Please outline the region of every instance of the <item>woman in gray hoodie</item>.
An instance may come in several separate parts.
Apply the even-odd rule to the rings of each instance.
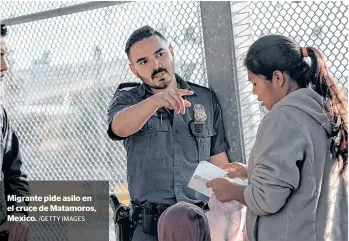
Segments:
[[[259,39],[250,47],[245,60],[249,80],[253,85],[252,93],[256,96],[269,111],[260,123],[254,146],[251,152],[247,170],[248,178],[248,187],[241,186],[226,178],[219,178],[208,182],[207,186],[212,188],[218,200],[223,201],[236,200],[247,206],[248,210],[246,220],[245,234],[248,241],[318,241],[322,240],[335,241],[341,241],[348,240],[348,219],[347,170],[348,148],[347,144],[348,128],[348,112],[347,99],[331,74],[325,61],[325,56],[319,51],[312,47],[301,47],[292,40],[286,37],[278,35],[269,35]]]

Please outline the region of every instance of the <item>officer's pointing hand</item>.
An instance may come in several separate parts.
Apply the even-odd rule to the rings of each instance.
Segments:
[[[190,107],[191,103],[188,101],[183,99],[183,96],[193,95],[193,91],[183,89],[179,89],[175,88],[177,89],[173,89],[165,91],[165,92],[154,95],[153,97],[158,108],[164,107],[169,109],[173,109],[178,115],[179,113],[184,114],[185,112],[185,108]]]

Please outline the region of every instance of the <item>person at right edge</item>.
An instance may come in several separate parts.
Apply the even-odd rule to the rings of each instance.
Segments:
[[[208,182],[207,186],[212,188],[218,200],[223,201],[236,200],[247,206],[245,241],[341,241],[348,240],[348,174],[347,170],[348,152],[347,140],[348,136],[348,106],[347,99],[329,71],[324,55],[314,47],[301,47],[289,38],[278,35],[269,35],[259,39],[249,48],[245,61],[249,80],[253,85],[252,91],[269,111],[261,121],[248,163],[248,186],[239,185],[227,178],[219,178]],[[231,171],[230,177],[234,177],[235,173]]]

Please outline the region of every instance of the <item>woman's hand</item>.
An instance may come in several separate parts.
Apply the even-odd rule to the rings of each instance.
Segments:
[[[223,178],[217,178],[210,181],[206,183],[207,188],[211,188],[214,193],[217,199],[218,200],[222,202],[230,201],[234,200],[238,201],[244,205],[246,205],[244,198],[244,192],[245,186],[237,184],[232,179],[225,177],[221,177]]]

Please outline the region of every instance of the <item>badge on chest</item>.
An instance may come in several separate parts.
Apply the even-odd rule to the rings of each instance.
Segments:
[[[194,109],[194,115],[195,121],[205,121],[207,118],[207,116],[204,106],[200,104],[194,104],[193,111]]]
[[[205,134],[205,120],[207,119],[207,115],[204,106],[201,104],[194,104],[193,111],[194,109],[194,121],[193,121],[189,124],[191,131],[193,135],[199,137],[203,137]]]

